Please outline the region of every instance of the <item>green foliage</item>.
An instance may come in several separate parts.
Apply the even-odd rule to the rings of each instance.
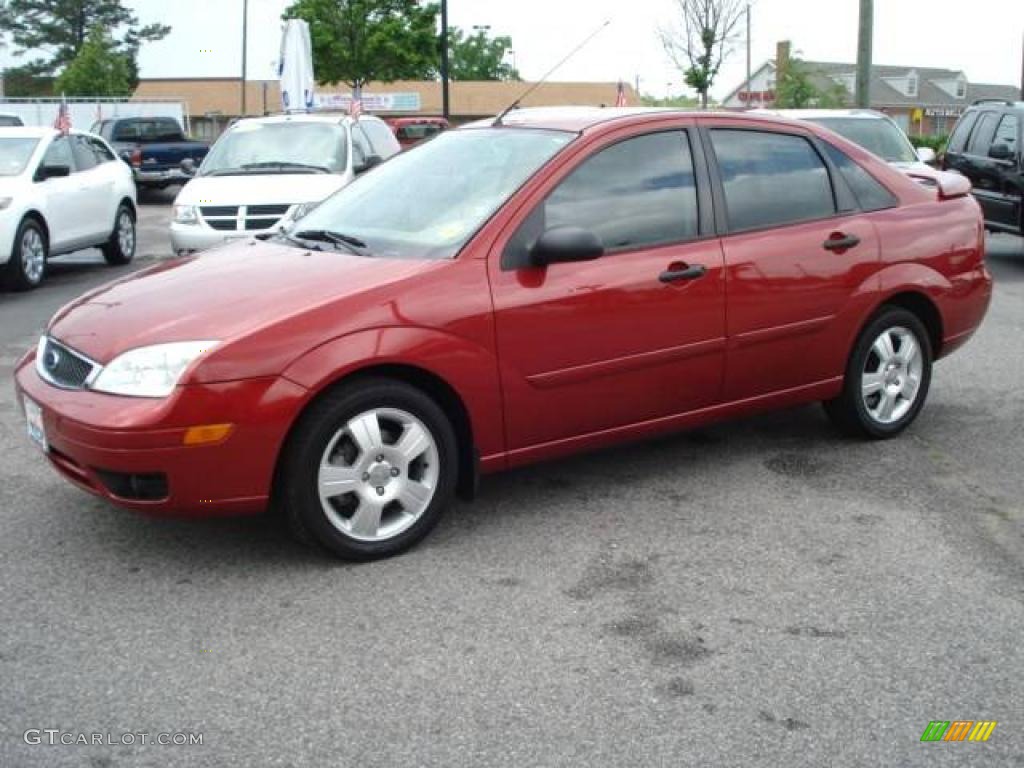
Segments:
[[[133,91],[131,62],[127,54],[119,52],[116,44],[108,34],[100,27],[96,27],[91,33],[76,57],[56,80],[55,91],[70,96],[79,96],[124,97],[130,96]]]
[[[848,99],[848,93],[842,85],[829,80],[829,85],[823,89],[818,87],[814,80],[814,74],[802,60],[794,57],[789,60],[782,76],[776,84],[775,106],[779,108],[796,109],[816,107],[821,108],[838,108],[846,106]]]
[[[421,3],[416,0],[294,0],[284,13],[284,18],[298,18],[309,22],[312,43],[315,73],[318,81],[324,84],[346,83],[353,88],[371,80],[430,79],[438,72],[440,55],[437,28],[438,5],[434,3]]]
[[[675,0],[676,16],[673,25],[659,30],[659,36],[666,53],[678,69],[683,73],[685,82],[700,95],[701,105],[706,108],[708,100],[708,93],[716,78],[725,57],[729,54],[736,37],[736,31],[746,8],[742,0]]]
[[[948,140],[948,135],[928,136],[914,136],[912,135],[907,137],[909,138],[914,147],[929,147],[937,153],[944,151]]]
[[[3,71],[4,85],[4,92],[7,97],[18,98],[42,98],[54,96],[53,85],[53,78],[36,76],[27,71],[22,67],[11,67]]]
[[[658,98],[649,94],[642,94],[640,97],[641,104],[645,106],[677,108],[695,108],[701,106],[700,99],[684,95],[674,96],[666,98]]]
[[[160,24],[152,24],[140,27],[136,14],[122,5],[122,0],[5,0],[0,0],[0,34],[10,38],[16,48],[15,57],[34,53],[38,56],[17,69],[29,75],[56,75],[74,60],[85,44],[91,30],[97,27],[104,29],[111,38],[115,50],[126,57],[130,68],[130,85],[134,88],[138,78],[136,59],[141,42],[163,39],[170,31],[170,27]]]
[[[511,37],[505,36],[490,38],[484,30],[477,30],[475,34],[467,36],[457,27],[449,28],[449,75],[452,80],[477,81],[502,80],[521,80],[518,71],[504,61],[512,46]]]

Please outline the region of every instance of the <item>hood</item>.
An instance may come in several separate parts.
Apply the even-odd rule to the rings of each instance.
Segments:
[[[438,267],[446,262],[423,260],[402,260],[356,256],[331,250],[310,251],[277,243],[241,241],[195,255],[171,260],[93,290],[61,309],[50,323],[49,334],[103,364],[129,349],[170,341],[219,340],[223,349],[228,342],[334,302],[351,302],[344,313],[338,312],[338,327],[353,320],[359,309],[359,295]],[[303,333],[333,338],[335,328],[304,328]],[[295,349],[317,340],[295,338]]]
[[[25,191],[25,176],[22,174],[15,176],[0,176],[0,197],[13,197],[16,193]]]
[[[179,205],[269,205],[319,202],[346,185],[346,177],[341,174],[260,174],[229,176],[198,177],[190,180],[181,190],[174,202]]]

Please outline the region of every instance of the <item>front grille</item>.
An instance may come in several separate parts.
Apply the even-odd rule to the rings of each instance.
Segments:
[[[290,204],[266,204],[262,205],[236,206],[201,206],[200,211],[205,222],[210,228],[219,231],[256,231],[269,229],[277,225],[290,208]]]
[[[43,337],[37,351],[37,370],[44,379],[57,386],[69,389],[81,389],[85,387],[93,373],[99,369],[98,365],[82,355],[48,337]]]

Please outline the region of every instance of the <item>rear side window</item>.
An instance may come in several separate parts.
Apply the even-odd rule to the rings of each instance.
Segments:
[[[730,229],[737,231],[777,225],[832,216],[837,212],[833,192],[826,166],[810,142],[803,137],[762,131],[715,129],[710,133],[722,180]]]
[[[1013,152],[1017,152],[1017,144],[1018,124],[1016,116],[1007,114],[1002,117],[995,132],[992,144],[1004,144]]]
[[[977,125],[973,131],[971,137],[967,150],[968,154],[986,156],[988,152],[994,134],[998,116],[994,113],[988,112],[982,114]]]
[[[898,202],[897,198],[868,172],[842,151],[827,142],[822,142],[829,159],[836,167],[853,192],[862,210],[867,211],[879,210],[896,206]]]
[[[968,112],[959,120],[948,142],[948,152],[963,152],[965,148],[971,129],[977,120],[978,112]]]
[[[115,157],[106,144],[99,140],[88,136],[86,140],[94,153],[97,163],[101,164],[115,160]]]

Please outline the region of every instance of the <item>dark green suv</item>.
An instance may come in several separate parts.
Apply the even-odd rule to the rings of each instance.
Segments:
[[[942,162],[942,169],[957,171],[968,177],[973,187],[973,193],[983,209],[986,228],[1024,235],[1024,154],[1022,150],[1022,129],[1024,125],[1024,102],[1012,102],[997,100],[978,101],[966,110],[957,123],[950,137]]]

